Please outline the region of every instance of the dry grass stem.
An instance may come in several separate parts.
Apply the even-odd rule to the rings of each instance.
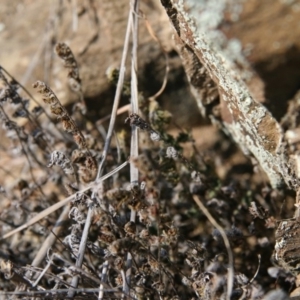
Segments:
[[[220,233],[224,242],[227,251],[228,257],[228,269],[227,290],[227,295],[226,299],[229,300],[231,299],[232,291],[233,291],[234,277],[234,264],[233,255],[229,240],[224,230],[216,221],[204,205],[203,205],[198,196],[194,195],[193,198],[196,203],[200,209],[205,215],[209,220],[211,223]]]
[[[131,65],[131,109],[133,113],[138,113],[139,108],[138,97],[138,84],[137,77],[138,63],[137,59],[138,43],[138,39],[139,19],[136,13],[139,7],[139,0],[132,0],[130,14],[132,14],[132,36],[133,44],[132,42]],[[130,295],[130,286],[132,269],[132,256],[130,252],[127,253],[126,270],[126,275],[123,279],[123,289],[124,295]],[[131,142],[130,157],[134,158],[138,157],[139,153],[138,152],[138,128],[135,126],[131,126]],[[136,186],[139,190],[139,170],[134,164],[130,164],[130,181],[132,186]],[[135,223],[136,219],[136,213],[135,209],[131,209],[130,218],[131,222]]]
[[[0,14],[5,11],[0,26],[3,52],[9,44],[13,58],[6,61],[9,67],[16,57],[14,33],[31,42],[40,33],[37,49],[26,70],[24,53],[30,53],[26,44],[22,45],[17,71],[8,72],[0,65],[0,244],[0,299],[47,299],[102,300],[106,299],[167,300],[231,300],[286,299],[300,295],[299,271],[300,169],[300,91],[291,99],[287,112],[281,121],[271,115],[272,100],[263,104],[253,99],[265,91],[269,93],[272,87],[259,72],[268,68],[281,68],[285,61],[270,63],[259,53],[244,49],[244,41],[233,40],[235,29],[239,33],[239,11],[244,9],[243,1],[211,1],[178,0],[144,1],[138,0],[62,1],[52,4],[38,0],[15,6],[15,0],[10,7],[0,6]],[[42,101],[35,99],[26,87],[19,83],[10,73],[22,78],[23,69],[25,81],[31,80]],[[39,15],[29,37],[27,27],[20,29],[29,12],[36,12],[37,6]],[[268,9],[272,11],[280,6],[294,14],[293,3],[276,4]],[[224,133],[200,117],[200,112],[222,128]],[[262,12],[254,9],[250,16],[241,11],[241,20],[247,15],[251,20]],[[291,61],[299,49],[293,47],[288,54]],[[8,15],[21,15],[19,22],[11,21]],[[264,59],[255,62],[255,72],[249,60],[258,57]],[[257,19],[253,24],[263,24],[264,20]],[[48,21],[43,32],[42,19]],[[191,102],[192,93],[197,103]],[[55,55],[61,59],[56,64]]]
[[[98,185],[98,184],[112,176],[118,172],[128,164],[128,162],[126,161],[118,167],[116,168],[112,171],[101,177],[95,182],[68,197],[63,200],[62,200],[41,212],[31,219],[26,223],[19,227],[3,235],[0,240],[6,239],[7,238],[25,229],[39,221],[60,208],[68,204],[76,197],[77,193],[83,193],[91,189],[96,189]]]

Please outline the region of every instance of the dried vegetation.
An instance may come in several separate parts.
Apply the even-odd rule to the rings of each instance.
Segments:
[[[109,125],[102,120],[96,121],[85,100],[79,67],[75,57],[67,43],[61,42],[55,46],[55,53],[63,60],[70,89],[77,95],[77,102],[66,108],[49,85],[42,81],[36,81],[32,86],[42,95],[43,103],[37,100],[40,96],[34,96],[2,67],[0,67],[0,117],[4,134],[0,150],[7,163],[1,165],[1,203],[0,226],[1,237],[0,264],[0,288],[3,299],[213,299],[286,299],[291,295],[297,295],[299,260],[297,253],[299,217],[278,223],[281,219],[293,216],[295,191],[299,188],[296,170],[287,157],[293,157],[297,163],[299,148],[298,117],[298,95],[280,125],[263,105],[255,101],[237,70],[222,58],[222,51],[214,49],[198,31],[181,4],[165,0],[161,1],[174,26],[177,44],[192,90],[204,115],[208,116],[234,138],[235,142],[259,162],[255,165],[248,159],[243,160],[242,171],[224,166],[231,158],[243,156],[232,140],[220,133],[217,140],[206,149],[199,149],[191,131],[179,128],[172,136],[168,130],[170,125],[176,123],[171,114],[160,106],[159,97],[164,91],[168,79],[170,53],[160,43],[145,15],[139,9],[139,1],[132,0],[130,5],[127,29],[120,69],[110,68],[107,79],[116,89]],[[142,95],[147,92],[138,87],[138,28],[145,25],[165,57],[165,75],[160,91],[148,99]],[[115,126],[118,115],[125,112],[129,114],[124,124]],[[127,53],[132,50],[130,72],[125,72]],[[119,109],[121,96],[130,104]],[[262,171],[266,172],[272,184],[268,183]],[[296,238],[291,242],[286,242],[287,238]]]

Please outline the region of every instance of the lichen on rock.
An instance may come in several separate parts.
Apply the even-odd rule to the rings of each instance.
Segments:
[[[282,128],[265,106],[255,100],[246,83],[243,74],[224,52],[202,29],[198,28],[192,17],[196,13],[190,14],[194,1],[161,0],[176,31],[175,39],[190,83],[191,89],[202,112],[220,125],[226,133],[229,133],[236,142],[244,150],[248,151],[256,158],[267,175],[273,187],[279,187],[285,183],[291,188],[296,188],[298,183],[293,169],[289,164],[283,140]]]

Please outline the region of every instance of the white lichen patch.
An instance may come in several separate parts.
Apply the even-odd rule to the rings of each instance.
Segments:
[[[181,47],[186,47],[186,44],[193,52],[193,56],[191,60],[198,58],[200,65],[204,66],[209,76],[217,86],[223,105],[223,114],[220,122],[225,132],[229,132],[235,140],[243,149],[252,153],[268,176],[273,187],[281,186],[284,181],[290,186],[295,185],[294,172],[289,169],[287,159],[282,142],[283,133],[280,126],[265,107],[254,100],[248,88],[245,83],[243,74],[235,67],[232,59],[227,55],[225,50],[211,33],[211,28],[219,24],[224,7],[225,0],[207,2],[207,1],[195,0],[176,1],[172,0],[173,7],[177,9],[176,22],[176,29],[182,43]],[[196,97],[199,107],[203,107],[201,103],[200,89],[193,88],[193,92]],[[236,42],[231,45],[230,53],[234,49],[241,51]],[[209,20],[208,15],[217,17],[213,20]],[[194,13],[198,15],[197,19],[193,20]],[[204,3],[210,3],[208,7],[204,8]],[[216,7],[214,13],[212,7]],[[193,76],[195,76],[195,70],[193,70]],[[186,69],[188,77],[189,70]]]
[[[285,228],[285,226],[289,223],[287,221],[283,221],[281,224],[281,228],[279,229],[284,230]]]

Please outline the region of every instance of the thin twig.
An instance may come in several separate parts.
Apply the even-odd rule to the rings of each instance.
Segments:
[[[30,175],[33,181],[37,188],[40,192],[44,199],[46,199],[46,197],[42,189],[42,187],[38,183],[33,173],[33,167],[28,153],[30,153],[32,158],[36,161],[36,163],[42,166],[43,166],[32,152],[26,143],[23,143],[22,139],[20,135],[19,129],[15,126],[13,126],[13,130],[14,130],[17,136],[21,146],[23,152],[25,156],[28,163]],[[10,120],[3,107],[1,106],[0,105],[0,109],[2,113],[3,119],[4,117],[7,122],[10,122]],[[27,145],[27,147],[24,146]],[[27,149],[28,151],[28,152],[26,151]]]
[[[130,104],[126,104],[128,105],[125,105],[121,107],[117,110],[117,115],[123,114],[124,113],[128,111],[129,111],[130,107]],[[104,123],[105,121],[110,120],[111,115],[106,115],[106,116],[100,119],[96,122],[97,127],[98,126]]]
[[[119,77],[113,106],[112,111],[110,122],[104,147],[100,164],[99,165],[97,175],[97,179],[102,175],[103,168],[107,155],[110,145],[114,127],[121,94],[124,80],[125,72],[125,65],[128,49],[130,34],[132,19],[132,15],[130,12],[129,16],[124,45],[121,63]],[[72,280],[71,287],[76,288],[78,283],[78,279],[75,275]],[[87,226],[91,223],[87,220],[85,224],[84,233],[87,234],[88,230]],[[86,238],[82,237],[80,245],[80,249],[84,249],[83,245]],[[79,253],[77,260],[80,260],[84,253],[84,251]],[[67,293],[69,297],[73,295],[74,288]],[[91,206],[89,209],[88,216],[92,215],[90,211],[94,208]],[[92,199],[96,198],[94,192],[92,195]]]
[[[126,70],[125,65],[128,49],[131,29],[132,23],[132,14],[130,9],[127,26],[124,44],[119,75],[113,106],[111,115],[110,122],[105,143],[104,148],[102,155],[101,161],[99,165],[97,177],[102,175],[103,167],[107,156],[108,150],[110,146],[112,136],[115,122],[119,104],[120,98],[122,91],[124,81],[125,71]],[[101,295],[99,293],[99,299],[103,299],[104,294],[102,292]]]
[[[106,283],[107,278],[107,274],[109,266],[109,262],[107,259],[103,264],[101,275],[101,279],[102,283],[100,285],[100,289],[98,297],[98,300],[102,300],[104,297],[104,283]],[[118,139],[119,138],[115,137],[116,139],[118,151],[118,157],[117,162],[119,163],[121,160],[121,156],[118,143]],[[116,173],[116,177],[118,174],[119,173]]]
[[[229,264],[228,269],[227,291],[227,295],[225,299],[230,300],[233,288],[234,277],[233,256],[233,255],[228,238],[224,230],[217,222],[210,213],[207,209],[202,203],[197,195],[193,195],[193,198],[196,203],[200,209],[205,215],[211,223],[220,233],[222,237],[227,251]]]
[[[130,11],[127,26],[124,45],[121,62],[120,70],[119,75],[114,102],[108,130],[103,152],[101,161],[99,165],[98,171],[98,175],[96,176],[100,176],[104,165],[110,144],[113,132],[113,130],[117,113],[121,94],[123,86],[125,73],[125,64],[127,56],[128,49],[131,29],[133,16],[131,10]],[[103,293],[102,292],[101,297],[103,297]],[[98,297],[100,298],[98,299],[104,299],[102,298]]]
[[[133,41],[132,50],[131,73],[131,101],[132,113],[138,113],[138,93],[137,70],[138,66],[137,61],[138,37],[138,24],[139,20],[138,15],[134,12],[138,11],[139,1],[137,0],[131,0],[131,9],[129,13],[133,15],[132,26],[132,37]],[[125,280],[123,280],[123,289],[124,295],[130,295],[130,286],[132,267],[132,257],[130,252],[128,252],[127,256]],[[131,147],[130,154],[132,158],[138,157],[138,129],[136,126],[132,126],[131,133]],[[139,177],[139,173],[138,169],[134,164],[130,164],[130,180],[132,186],[138,185]],[[136,218],[136,211],[133,209],[131,209],[130,221],[135,222]]]
[[[45,274],[50,267],[52,263],[52,257],[51,257],[47,264],[44,268],[43,270],[35,281],[32,285],[32,287],[36,287],[37,286],[39,282]],[[26,273],[26,276],[27,278],[29,274],[29,277],[32,272],[31,270],[30,270],[29,269]]]
[[[97,277],[93,276],[89,271],[78,268],[72,263],[66,259],[64,258],[60,255],[56,253],[53,253],[51,257],[52,260],[54,260],[54,258],[61,260],[65,264],[70,267],[71,270],[75,272],[81,273],[82,274],[86,277],[98,284],[101,284],[101,280]],[[106,289],[108,286],[109,285],[106,285]]]
[[[261,262],[261,256],[262,255],[258,254],[258,264],[257,269],[251,280],[249,282],[250,285],[255,279],[258,274],[259,270],[260,270]]]
[[[10,77],[11,80],[17,83],[20,88],[27,94],[36,105],[40,107],[42,111],[50,122],[54,124],[54,123],[50,116],[47,112],[34,97],[24,85],[13,77],[7,70],[0,65],[0,70],[4,71],[5,74]],[[69,140],[68,136],[63,132],[59,129],[57,129],[58,132],[64,140]],[[49,131],[48,129],[44,129],[45,131],[49,133]]]
[[[129,44],[130,35],[132,19],[132,14],[129,14],[124,45],[121,62],[118,81],[115,95],[114,100],[110,122],[104,147],[100,164],[99,165],[97,177],[100,177],[102,173],[104,164],[107,156],[108,150],[110,146],[112,136],[116,118],[116,114],[118,109],[119,104],[123,86],[126,67],[125,66]]]
[[[100,289],[98,298],[99,300],[103,299],[104,295],[104,287],[103,283],[105,283],[107,278],[108,265],[109,265],[108,261],[106,260],[103,265],[102,269],[101,278],[102,284],[101,282]]]
[[[31,266],[36,267],[40,264],[46,255],[48,250],[52,247],[52,246],[56,240],[58,235],[62,229],[63,228],[62,224],[66,219],[67,221],[69,210],[69,206],[65,206],[65,207],[55,224],[52,230],[49,234],[47,238],[44,242],[42,246],[41,246],[32,263],[31,262]]]
[[[81,267],[83,262],[86,245],[87,241],[88,233],[90,227],[93,214],[93,204],[91,203],[89,207],[88,212],[85,223],[84,229],[83,231],[81,240],[78,253],[79,253],[78,257],[77,257],[75,266],[79,268]],[[73,297],[75,292],[74,288],[76,288],[78,284],[79,278],[78,274],[72,278],[71,287],[68,293],[68,297]]]
[[[113,175],[118,172],[128,164],[128,161],[125,161],[124,163],[110,172],[100,178],[96,181],[79,191],[66,198],[44,210],[35,216],[27,222],[21,226],[7,233],[0,238],[0,241],[9,237],[25,229],[39,221],[48,215],[52,213],[58,209],[66,205],[74,199],[77,193],[83,193],[89,190],[89,189],[96,188],[98,184],[100,182],[105,180]]]

